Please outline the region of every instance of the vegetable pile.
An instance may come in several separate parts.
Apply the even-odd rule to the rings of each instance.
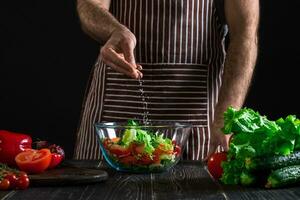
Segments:
[[[24,189],[28,188],[30,182],[26,172],[20,171],[16,169],[11,168],[4,164],[1,164],[0,162],[0,190],[17,189]]]
[[[153,171],[163,169],[173,165],[178,159],[180,155],[181,149],[175,142],[168,138],[166,138],[160,133],[152,133],[151,130],[144,130],[140,128],[138,123],[133,120],[128,120],[127,124],[128,128],[123,131],[121,139],[120,137],[112,138],[105,138],[102,140],[102,144],[107,154],[112,161],[116,163],[123,168],[128,169],[134,171]]]
[[[29,179],[27,174],[35,174],[44,172],[46,170],[56,168],[64,160],[65,154],[63,149],[59,146],[55,144],[49,144],[45,141],[41,141],[33,142],[31,136],[27,134],[14,132],[6,130],[0,130],[0,190],[15,189],[26,189],[29,185]]]
[[[300,120],[293,115],[290,115],[285,118],[281,118],[275,121],[268,120],[266,116],[263,116],[249,108],[243,108],[239,110],[229,107],[224,114],[224,126],[222,130],[224,134],[233,134],[230,143],[229,150],[227,154],[227,161],[222,162],[223,173],[220,179],[224,184],[240,184],[245,185],[262,184],[268,188],[274,188],[289,185],[300,181]]]

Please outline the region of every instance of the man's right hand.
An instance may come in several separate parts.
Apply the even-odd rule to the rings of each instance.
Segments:
[[[118,28],[113,31],[110,37],[103,47],[102,47],[100,52],[103,62],[107,65],[111,67],[115,70],[119,72],[127,75],[132,78],[137,79],[142,78],[143,74],[139,71],[142,69],[141,65],[136,64],[134,54],[134,49],[136,45],[136,38],[134,34],[130,30],[123,26],[120,28]]]

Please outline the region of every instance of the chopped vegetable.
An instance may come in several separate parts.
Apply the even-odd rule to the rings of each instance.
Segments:
[[[163,134],[157,132],[152,134],[151,130],[145,130],[140,127],[138,123],[133,120],[129,120],[121,138],[116,139],[105,138],[102,140],[102,144],[110,158],[115,162],[122,166],[126,168],[147,169],[153,170],[157,168],[163,168],[169,166],[175,162],[177,157],[179,157],[181,152],[181,148],[174,142],[168,138],[164,137]]]

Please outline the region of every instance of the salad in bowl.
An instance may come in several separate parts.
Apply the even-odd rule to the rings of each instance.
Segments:
[[[192,126],[188,124],[159,122],[151,125],[140,125],[137,121],[131,120],[126,123],[109,122],[103,123],[96,123],[95,126],[99,141],[101,150],[104,157],[108,164],[113,168],[119,171],[128,172],[159,172],[164,171],[177,164],[180,159]]]

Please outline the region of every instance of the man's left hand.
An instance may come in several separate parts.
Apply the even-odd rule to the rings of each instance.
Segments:
[[[218,150],[216,149],[220,146],[224,151],[228,151],[229,143],[229,142],[231,135],[226,135],[222,133],[221,128],[222,126],[218,125],[221,123],[213,123],[211,127],[211,133],[210,138],[209,151],[205,159],[203,160],[207,161],[210,156]]]

